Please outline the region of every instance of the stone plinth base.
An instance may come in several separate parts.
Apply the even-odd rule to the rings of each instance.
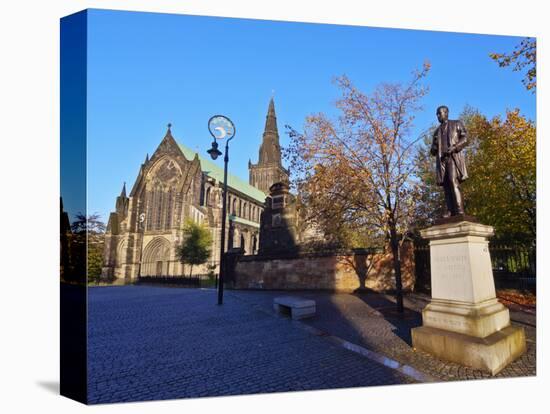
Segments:
[[[442,299],[432,299],[430,303],[422,310],[423,325],[428,327],[451,330],[458,333],[482,338],[487,336],[510,325],[509,310],[495,298],[475,304],[441,300]]]
[[[422,312],[423,326],[412,330],[413,347],[423,350],[440,358],[487,371],[494,375],[526,350],[524,329],[510,326],[509,310],[496,299],[495,289],[488,243],[488,238],[493,235],[493,228],[476,222],[465,221],[463,216],[442,220],[439,224],[420,231],[422,236],[430,241],[430,253],[432,300]]]
[[[441,329],[424,326],[412,329],[412,339],[414,347],[434,355],[442,359],[490,372],[494,376],[508,364],[523,354],[526,349],[524,328],[509,326],[484,338],[477,337]]]

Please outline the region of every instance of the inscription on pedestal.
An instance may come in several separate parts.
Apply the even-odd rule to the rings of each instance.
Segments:
[[[455,279],[462,278],[467,269],[468,258],[464,255],[445,255],[441,256],[435,256],[433,259],[434,264],[438,275],[444,278],[451,279]]]
[[[450,318],[438,317],[432,315],[428,315],[423,317],[424,324],[436,326],[445,326],[460,329],[466,328],[466,324],[463,321],[451,319]]]

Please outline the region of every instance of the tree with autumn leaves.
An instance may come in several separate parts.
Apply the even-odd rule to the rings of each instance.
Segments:
[[[332,120],[322,113],[307,117],[304,132],[300,133],[289,127],[291,142],[286,154],[295,179],[294,183],[302,201],[308,208],[308,219],[325,230],[329,236],[341,240],[341,236],[355,231],[374,239],[388,240],[392,255],[396,282],[397,310],[403,311],[400,246],[411,224],[419,194],[419,184],[415,175],[414,152],[416,140],[410,135],[415,113],[421,109],[419,101],[428,91],[422,83],[429,70],[427,62],[421,70],[414,73],[409,83],[386,83],[379,86],[370,94],[359,91],[347,77],[343,76],[335,80],[343,95],[336,105],[341,114],[337,120]]]
[[[331,119],[323,113],[307,116],[303,133],[287,126],[291,141],[285,153],[293,175],[293,184],[307,212],[306,220],[324,231],[330,243],[354,247],[365,247],[369,244],[388,243],[392,253],[398,310],[403,311],[402,294],[400,245],[412,229],[432,224],[434,218],[440,216],[444,205],[441,188],[435,183],[433,160],[429,155],[433,130],[429,130],[419,137],[412,136],[411,132],[415,113],[421,109],[420,100],[428,92],[423,82],[430,68],[426,63],[422,70],[415,72],[408,84],[381,84],[370,95],[358,90],[345,75],[335,80],[342,94],[335,106],[341,111],[338,119]],[[518,110],[508,111],[504,120],[498,117],[489,120],[472,108],[468,108],[460,115],[468,131],[467,160],[471,178],[462,185],[468,214],[477,216],[483,223],[495,226],[497,234],[534,239],[536,226],[535,202],[536,196],[535,179],[536,129],[533,123],[520,114]]]
[[[512,70],[520,72],[525,71],[525,75],[522,81],[528,91],[529,89],[534,93],[536,89],[536,38],[527,37],[522,40],[514,49],[512,52],[506,53],[490,53],[489,56],[498,63],[500,67],[512,67]]]
[[[468,121],[469,135],[475,140],[469,163],[470,179],[462,185],[468,213],[479,218],[481,222],[494,226],[498,236],[521,242],[535,243],[536,237],[536,127],[534,123],[523,116],[518,109],[507,110],[505,118],[499,116],[489,119],[479,113]]]

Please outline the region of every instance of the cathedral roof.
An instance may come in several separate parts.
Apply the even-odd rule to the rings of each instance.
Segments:
[[[195,151],[179,143],[178,145],[185,157],[190,161],[198,154],[202,172],[221,183],[223,183],[224,173],[223,169],[207,158],[203,157]],[[265,203],[266,194],[257,188],[252,186],[238,177],[228,173],[228,187],[240,192],[262,203]]]

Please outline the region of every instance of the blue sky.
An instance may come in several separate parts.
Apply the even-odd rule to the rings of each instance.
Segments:
[[[521,82],[522,74],[501,68],[487,56],[491,52],[511,51],[522,38],[507,36],[481,35],[237,19],[146,13],[91,10],[88,17],[88,212],[98,212],[106,222],[125,180],[130,191],[146,153],[152,154],[165,134],[167,123],[172,123],[172,133],[178,141],[206,155],[211,141],[206,124],[211,115],[220,113],[229,116],[236,125],[236,137],[231,143],[229,171],[248,181],[248,159],[256,163],[269,100],[274,91],[279,130],[283,147],[289,141],[283,130],[286,123],[300,130],[308,114],[322,112],[335,116],[334,103],[340,94],[331,79],[344,73],[363,91],[370,92],[379,82],[407,82],[411,72],[428,59],[433,67],[426,81],[431,91],[423,100],[424,110],[416,115],[417,134],[435,122],[435,108],[441,104],[449,105],[453,119],[469,104],[488,116],[504,114],[507,108],[518,108],[531,119],[535,119],[535,95],[525,90]]]

